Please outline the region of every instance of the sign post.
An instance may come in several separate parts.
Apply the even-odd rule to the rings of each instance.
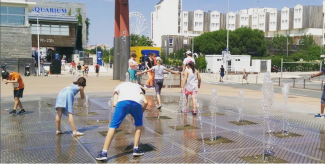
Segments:
[[[97,51],[97,64],[102,66],[102,51]]]

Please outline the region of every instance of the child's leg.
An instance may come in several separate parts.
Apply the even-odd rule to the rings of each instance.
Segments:
[[[139,145],[140,137],[141,137],[141,133],[143,122],[143,116],[142,107],[141,105],[134,102],[132,102],[131,110],[129,110],[131,115],[133,116],[131,117],[133,117],[136,128],[134,140],[134,146],[136,149]]]
[[[159,93],[156,94],[158,105],[161,105],[160,94],[161,93],[157,94]]]
[[[196,111],[197,110],[196,99],[196,95],[194,92],[193,95],[190,97],[192,97],[193,107],[193,111]]]
[[[64,109],[60,108],[57,108],[56,123],[56,125],[57,131],[61,131],[60,124],[61,123],[62,111]]]
[[[68,111],[68,116],[70,125],[73,132],[73,133],[77,133],[76,127],[74,121],[74,115],[69,112]]]
[[[126,101],[123,101],[118,103],[114,112],[112,120],[110,124],[110,126],[106,136],[105,142],[102,149],[107,151],[110,146],[112,140],[114,136],[115,132],[116,129],[119,128],[120,125],[128,113],[128,109],[129,105],[130,102]],[[142,114],[142,111],[141,112]]]
[[[24,108],[25,107],[23,107],[21,102],[19,98],[18,97],[19,104],[18,105],[22,111]]]
[[[109,128],[109,129],[106,136],[105,141],[103,148],[103,150],[108,150],[108,149],[110,146],[112,140],[114,136],[115,132],[116,129],[114,128]]]
[[[19,103],[19,98],[17,97],[13,98],[15,99],[14,108],[13,110],[16,110]]]
[[[185,105],[187,108],[188,100],[188,96],[190,95],[186,94],[186,105]]]
[[[134,140],[134,147],[138,147],[139,145],[139,143],[141,135],[142,126],[137,126],[136,128]]]
[[[321,104],[321,114],[325,114],[324,112],[325,104]]]

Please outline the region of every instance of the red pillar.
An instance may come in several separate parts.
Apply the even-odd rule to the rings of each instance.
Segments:
[[[120,27],[119,25],[120,29],[120,36],[129,36],[129,1],[127,0],[120,0]]]
[[[128,71],[128,61],[130,57],[130,44],[129,23],[129,0],[115,0],[115,21],[114,42],[114,58],[113,75],[113,79],[115,80],[119,80],[124,81],[126,76],[126,74]]]

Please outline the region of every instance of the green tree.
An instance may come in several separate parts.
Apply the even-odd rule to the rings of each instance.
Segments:
[[[280,51],[282,53],[280,54],[285,54],[285,53],[287,50],[287,42],[288,44],[288,50],[290,51],[292,48],[293,42],[294,42],[292,37],[288,36],[289,37],[282,35],[276,35],[271,41],[270,43],[274,48],[275,49]]]
[[[86,43],[88,43],[89,39],[89,31],[90,23],[90,19],[87,17],[85,21],[86,27]]]
[[[267,43],[265,39],[263,31],[257,30],[253,30],[250,28],[245,27],[234,30],[236,31],[229,31],[229,50],[233,54],[248,54],[254,56],[262,56],[266,54],[267,50]],[[227,30],[222,30],[205,33],[199,36],[194,38],[194,52],[200,52],[204,54],[220,54],[224,51],[227,46]]]
[[[198,56],[198,58],[195,58],[195,65],[196,69],[200,70],[204,69],[202,70],[205,70],[207,66],[207,62],[205,58],[205,56]]]
[[[135,34],[131,34],[130,39],[130,41],[131,47],[138,46],[151,46],[153,45],[153,41],[152,41],[147,37],[143,36],[145,35],[140,36]]]

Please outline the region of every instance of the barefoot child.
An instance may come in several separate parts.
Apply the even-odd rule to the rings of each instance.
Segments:
[[[145,97],[145,92],[140,85],[130,82],[125,82],[120,84],[116,87],[114,91],[113,106],[116,107],[110,126],[109,130],[108,130],[103,148],[103,150],[99,152],[98,157],[97,155],[96,160],[107,160],[107,152],[115,133],[115,131],[120,125],[126,116],[127,114],[131,114],[134,120],[136,128],[134,140],[133,156],[140,156],[145,154],[138,149],[140,139],[143,122],[143,112],[146,108],[147,104],[147,100]]]
[[[200,87],[201,82],[201,78],[198,70],[196,69],[195,68],[194,62],[190,61],[188,61],[186,65],[187,69],[185,70],[184,77],[182,85],[182,91],[183,89],[185,96],[186,94],[186,107],[188,103],[188,96],[191,95],[192,95],[193,108],[193,115],[196,115],[197,113],[196,96],[197,92]],[[182,112],[187,113],[187,109],[186,109]]]
[[[55,109],[57,110],[56,121],[56,127],[57,129],[56,134],[63,134],[60,127],[62,112],[64,115],[68,115],[70,125],[73,132],[73,136],[80,136],[84,134],[79,132],[78,132],[75,125],[74,120],[74,112],[73,108],[74,100],[75,95],[80,91],[81,100],[82,98],[83,100],[85,96],[84,93],[84,89],[86,85],[86,79],[82,77],[81,77],[75,82],[74,82],[62,90],[61,91],[57,97],[56,102]]]
[[[2,78],[5,83],[5,84],[12,83],[14,88],[14,97],[15,101],[13,110],[8,113],[11,114],[16,115],[16,110],[18,105],[21,109],[18,114],[24,114],[25,112],[25,111],[21,103],[20,98],[22,98],[23,97],[24,85],[23,81],[19,73],[15,72],[7,73],[9,72],[3,71],[2,74]]]
[[[166,68],[165,66],[161,65],[162,61],[158,56],[156,59],[157,65],[152,67],[151,69],[142,72],[137,74],[138,75],[148,72],[153,71],[155,75],[154,80],[155,88],[158,104],[158,109],[161,109],[162,105],[161,106],[161,101],[160,97],[161,91],[163,85],[163,81],[164,77],[163,72],[165,70],[174,74],[176,74],[178,75],[179,73]]]

